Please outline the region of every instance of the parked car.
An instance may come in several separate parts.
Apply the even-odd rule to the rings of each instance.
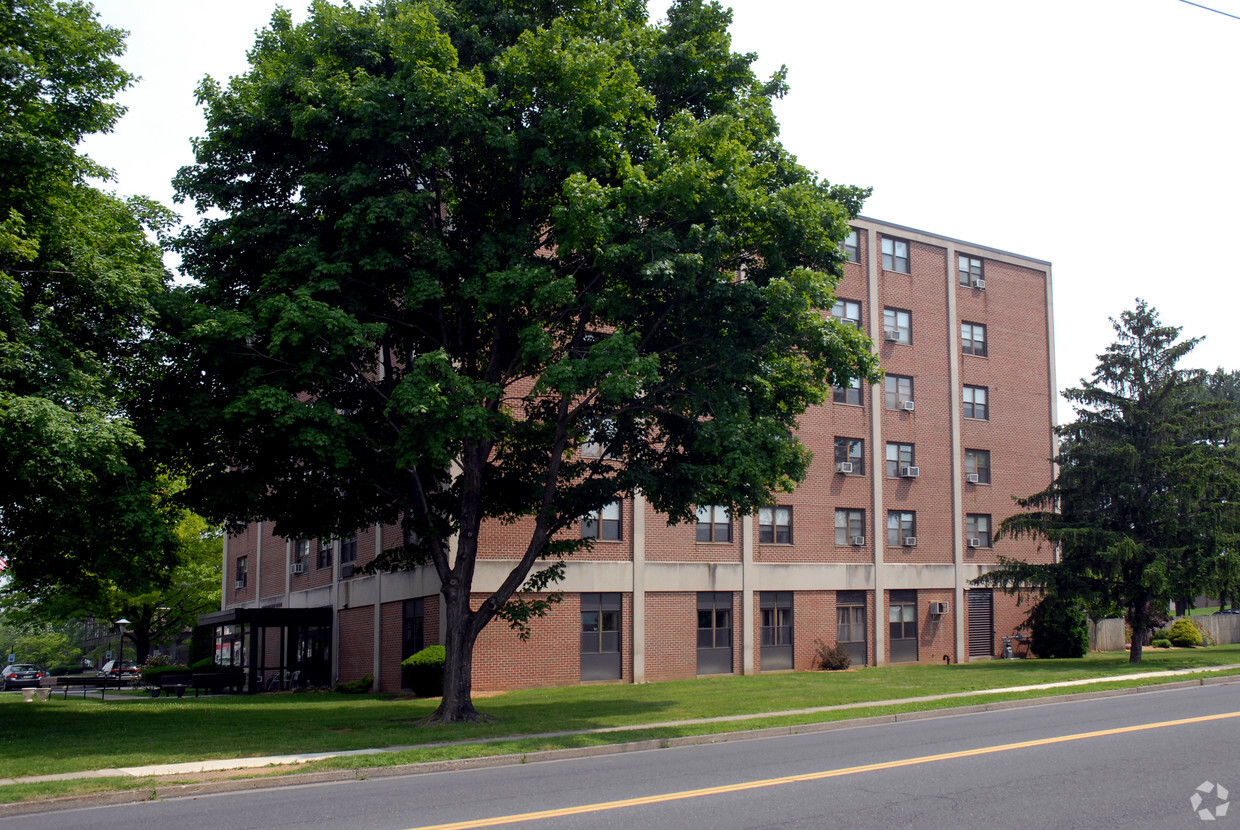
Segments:
[[[108,660],[96,674],[100,677],[114,677],[122,676],[126,678],[136,678],[140,673],[140,668],[134,663],[130,661],[124,661],[122,665],[118,667],[118,662],[115,660]]]
[[[34,664],[7,664],[0,672],[0,687],[4,691],[11,689],[30,687],[38,687],[45,673]]]

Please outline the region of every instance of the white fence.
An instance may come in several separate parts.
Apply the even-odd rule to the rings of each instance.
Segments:
[[[1118,618],[1101,620],[1097,623],[1090,622],[1090,651],[1120,651],[1125,649],[1126,644],[1124,620]],[[1229,614],[1192,617],[1193,621],[1198,623],[1213,636],[1215,642],[1220,644],[1240,642],[1240,615]]]

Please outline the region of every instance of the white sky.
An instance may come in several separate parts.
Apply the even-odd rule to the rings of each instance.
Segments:
[[[1046,0],[1025,4],[990,0],[732,0],[734,49],[757,52],[761,77],[787,64],[792,93],[777,105],[785,144],[808,166],[830,181],[874,187],[863,212],[868,216],[1053,262],[1058,386],[1069,387],[1092,372],[1097,356],[1113,339],[1109,320],[1144,298],[1189,336],[1207,335],[1187,364],[1207,368],[1240,369],[1240,289],[1235,285],[1240,257],[1230,249],[1240,241],[1240,172],[1235,84],[1240,75],[1240,21],[1175,0]],[[170,178],[192,159],[189,138],[203,132],[193,90],[206,74],[221,80],[246,71],[245,54],[277,3],[258,0],[94,0],[103,22],[130,31],[124,66],[144,79],[121,99],[130,109],[112,134],[89,139],[86,152],[117,172],[115,190],[171,202]],[[1240,0],[1207,0],[1205,5],[1240,16]],[[301,20],[307,0],[286,3]],[[1071,420],[1070,408],[1060,400],[1060,420]],[[651,0],[658,18],[667,3]]]

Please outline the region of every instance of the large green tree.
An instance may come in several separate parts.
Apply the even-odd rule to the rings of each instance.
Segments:
[[[435,567],[445,599],[446,693],[434,718],[454,722],[478,717],[470,696],[473,645],[484,627],[499,615],[518,625],[546,607],[527,592],[552,586],[566,555],[582,546],[575,523],[587,512],[638,492],[675,521],[691,521],[698,503],[752,511],[804,476],[810,455],[795,437],[797,416],[835,384],[879,376],[868,338],[827,314],[843,260],[838,246],[865,192],[820,182],[779,144],[771,100],[786,91],[782,73],[760,82],[750,68],[755,56],[731,52],[728,13],[712,2],[677,0],[659,25],[647,22],[645,0],[466,0],[452,3],[381,0],[357,9],[316,2],[301,26],[279,11],[250,54],[250,70],[223,87],[208,79],[199,90],[209,126],[176,187],[209,216],[180,239],[184,267],[200,284],[186,292],[184,352],[171,362],[170,390],[193,440],[173,443],[196,471],[190,486],[200,505],[233,522],[266,518],[286,537],[342,534],[372,523],[398,522],[412,541],[383,554],[377,568]],[[486,522],[520,522],[529,536],[499,588],[471,604],[475,565]],[[607,451],[582,457],[581,446],[604,444]]]
[[[1049,588],[1058,601],[1083,600],[1089,608],[1121,608],[1133,634],[1129,660],[1140,663],[1144,632],[1166,619],[1169,601],[1204,588],[1206,565],[1234,540],[1240,503],[1240,463],[1226,439],[1236,429],[1235,409],[1203,398],[1199,391],[1203,373],[1178,366],[1201,339],[1180,339],[1180,328],[1162,324],[1156,311],[1141,300],[1113,322],[1117,339],[1101,356],[1091,379],[1063,393],[1074,405],[1077,420],[1060,428],[1059,474],[1047,490],[1016,501],[1024,510],[1001,523],[998,536],[1042,538],[1059,547],[1059,562],[1046,566],[1004,560],[1003,567],[980,578],[981,582],[1017,590]]]
[[[123,50],[123,32],[101,25],[89,4],[70,0],[6,0],[0,3],[0,471],[0,552],[16,585],[38,594],[64,590],[89,596],[105,581],[137,587],[157,577],[170,561],[176,542],[161,511],[164,503],[127,409],[144,359],[142,352],[166,278],[159,249],[146,238],[146,228],[166,226],[168,213],[144,200],[123,201],[90,184],[108,173],[75,149],[84,135],[109,130],[123,110],[112,99],[134,80],[114,60]]]

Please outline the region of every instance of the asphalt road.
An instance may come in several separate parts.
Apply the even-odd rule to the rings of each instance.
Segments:
[[[925,719],[810,734],[475,770],[282,788],[5,818],[0,807],[0,829],[46,830],[296,828],[300,830],[406,830],[433,827],[509,827],[537,830],[608,828],[735,830],[750,828],[1156,828],[1240,826],[1240,684],[1220,684],[1102,699]],[[1221,810],[1218,785],[1236,794],[1234,815]],[[1196,792],[1215,820],[1205,825],[1190,800]]]

